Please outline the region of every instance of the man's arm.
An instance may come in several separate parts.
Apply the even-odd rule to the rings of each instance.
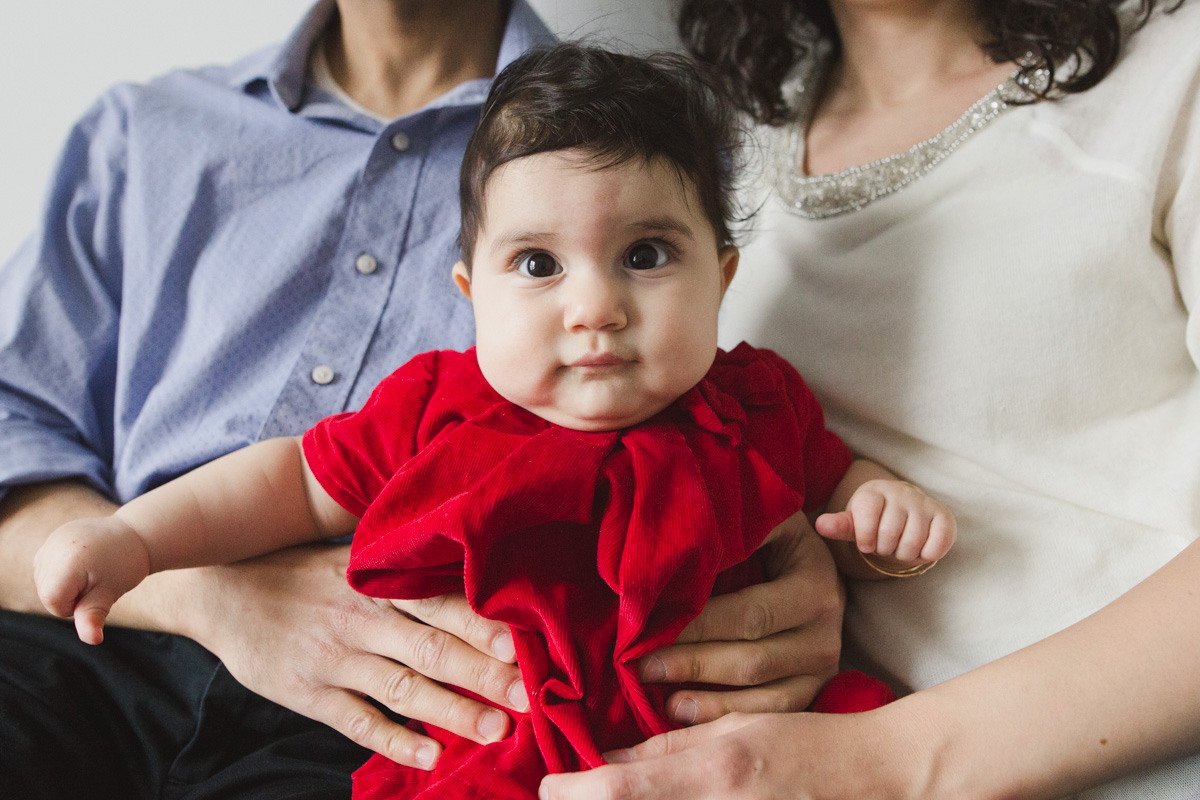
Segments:
[[[218,656],[240,682],[261,695],[334,728],[360,744],[410,766],[430,766],[422,758],[439,753],[437,744],[389,720],[362,697],[371,697],[399,714],[431,722],[475,741],[495,741],[507,732],[507,718],[501,712],[446,690],[438,681],[466,687],[498,703],[519,708],[527,703],[517,668],[510,663],[515,655],[506,627],[474,616],[461,596],[403,603],[403,610],[355,593],[344,580],[349,547],[322,544],[293,548],[229,566],[170,571],[153,575],[113,606],[109,624],[175,633],[191,637]],[[13,488],[0,503],[0,605],[13,610],[44,614],[32,581],[32,557],[50,532],[68,520],[112,512],[114,504],[81,483],[67,481]]]

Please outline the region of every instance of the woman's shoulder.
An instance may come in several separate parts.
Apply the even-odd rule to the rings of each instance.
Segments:
[[[1159,6],[1148,20],[1139,26],[1134,18],[1128,18],[1122,54],[1111,72],[1094,88],[1077,96],[1082,100],[1093,100],[1097,103],[1103,103],[1118,94],[1130,102],[1169,103],[1183,95],[1194,95],[1197,90],[1196,79],[1200,71],[1200,0],[1188,0],[1181,5]]]
[[[1195,0],[1160,0],[1148,19],[1143,19],[1139,9],[1140,4],[1127,4],[1123,10],[1123,21],[1126,32],[1126,46],[1132,45],[1134,40],[1139,37],[1143,40],[1160,36],[1170,40],[1178,40],[1180,46],[1186,47],[1190,43],[1190,49],[1195,51],[1197,43],[1196,34],[1200,32],[1200,3]]]
[[[1169,4],[1157,8],[1148,20],[1139,26],[1131,19],[1127,26],[1122,56],[1112,74],[1136,72],[1165,77],[1172,74],[1194,74],[1200,64],[1200,0],[1187,0],[1180,5]]]
[[[1116,164],[1133,170],[1152,186],[1163,168],[1165,142],[1177,136],[1180,125],[1190,125],[1200,99],[1200,0],[1189,0],[1172,11],[1161,7],[1140,27],[1131,26],[1121,55],[1111,72],[1090,90],[1034,105],[1028,112],[1034,125],[1032,132],[1087,158],[1080,164]]]

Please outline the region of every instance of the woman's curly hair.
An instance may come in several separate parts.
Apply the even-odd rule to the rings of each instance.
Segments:
[[[787,112],[780,85],[796,63],[809,56],[818,40],[824,39],[838,47],[838,38],[828,0],[683,0],[679,20],[679,31],[690,52],[701,62],[712,65],[723,78],[736,104],[760,123],[782,124]],[[1122,32],[1117,10],[1126,0],[973,0],[987,36],[981,47],[995,62],[1020,62],[1028,73],[1045,67],[1054,78],[1036,92],[1044,97],[1085,91],[1100,82],[1114,66],[1120,54]],[[1145,22],[1161,0],[1137,0],[1138,25]],[[1167,5],[1175,9],[1185,0],[1174,0]],[[1072,65],[1072,69],[1058,71],[1064,65]],[[1028,53],[1034,58],[1023,61]]]

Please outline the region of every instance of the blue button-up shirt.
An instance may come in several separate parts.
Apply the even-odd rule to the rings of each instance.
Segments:
[[[78,476],[121,502],[221,454],[265,437],[299,433],[323,416],[363,405],[375,384],[409,357],[428,348],[464,348],[474,340],[471,309],[451,283],[459,220],[457,185],[461,156],[489,86],[487,79],[465,82],[421,110],[386,124],[354,111],[306,81],[308,52],[336,13],[333,0],[317,3],[287,42],[227,67],[174,72],[142,86],[121,85],[109,91],[72,130],[57,166],[39,230],[0,271],[0,486]],[[523,0],[513,0],[496,70],[528,48],[552,42],[551,34]]]

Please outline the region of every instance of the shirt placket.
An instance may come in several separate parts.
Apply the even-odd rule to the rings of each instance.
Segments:
[[[405,251],[405,241],[428,148],[427,137],[420,136],[421,117],[413,117],[390,124],[376,138],[349,206],[326,294],[313,321],[299,357],[260,434],[260,438],[298,434],[322,418],[345,410],[392,291]]]

